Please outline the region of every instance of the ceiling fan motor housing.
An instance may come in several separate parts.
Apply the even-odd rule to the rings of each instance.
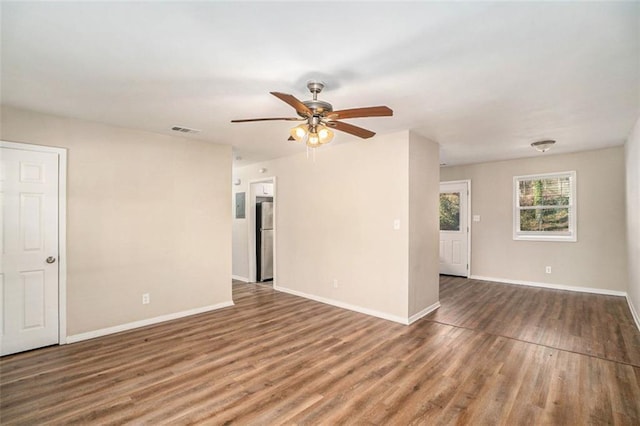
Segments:
[[[324,113],[333,111],[332,105],[327,102],[319,100],[309,100],[301,102],[308,107],[312,111],[314,115],[323,115]],[[305,115],[299,113],[299,115],[306,118]]]

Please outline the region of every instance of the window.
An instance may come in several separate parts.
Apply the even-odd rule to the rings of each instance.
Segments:
[[[453,193],[440,193],[440,231],[460,231],[460,193],[455,192]]]
[[[514,177],[514,240],[557,241],[577,241],[576,224],[576,171]]]

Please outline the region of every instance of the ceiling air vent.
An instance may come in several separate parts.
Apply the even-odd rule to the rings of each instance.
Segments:
[[[196,134],[201,132],[201,130],[193,129],[182,126],[174,126],[170,129],[177,132],[186,133]]]

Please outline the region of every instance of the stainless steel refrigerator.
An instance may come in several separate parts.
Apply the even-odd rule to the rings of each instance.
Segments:
[[[256,250],[257,282],[265,281],[273,279],[273,238],[274,234],[273,225],[273,202],[262,201],[256,204]]]

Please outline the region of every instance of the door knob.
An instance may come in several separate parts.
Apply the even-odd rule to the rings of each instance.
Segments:
[[[51,264],[55,262],[56,260],[56,258],[52,256],[49,256],[46,260],[47,263]]]

